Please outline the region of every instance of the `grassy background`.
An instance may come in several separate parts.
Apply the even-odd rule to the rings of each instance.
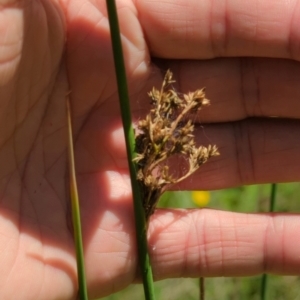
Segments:
[[[208,207],[223,210],[242,212],[267,212],[269,208],[269,201],[271,185],[256,185],[210,192],[210,199]],[[260,300],[260,294],[261,276],[256,277],[236,278],[205,278],[206,299],[235,300]],[[181,279],[170,279],[161,281],[155,283],[155,291],[157,295],[157,300],[175,300],[179,299],[192,300],[199,299],[199,279]],[[267,299],[286,300],[300,300],[300,277],[292,276],[269,276],[267,294]],[[278,184],[276,200],[275,211],[286,212],[300,212],[300,203],[299,199],[300,191],[300,183]],[[160,202],[160,207],[198,207],[193,201],[191,192],[169,192],[164,194]],[[133,299],[142,299],[144,298],[142,285],[131,285],[127,289],[102,299],[108,300]]]

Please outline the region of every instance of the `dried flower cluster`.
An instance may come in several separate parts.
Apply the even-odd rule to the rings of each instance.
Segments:
[[[136,151],[137,155],[134,159],[137,165],[138,172],[137,179],[142,187],[144,206],[147,221],[154,211],[159,198],[169,185],[182,181],[193,173],[211,157],[219,155],[217,147],[210,145],[206,147],[202,146],[198,147],[195,144],[193,132],[194,126],[191,120],[186,121],[188,114],[197,112],[204,106],[209,105],[209,100],[205,98],[205,92],[204,88],[185,94],[181,98],[178,94],[170,85],[175,82],[172,78],[172,72],[168,70],[163,81],[162,86],[160,91],[153,87],[149,95],[153,107],[145,119],[139,121],[137,128],[136,141]],[[187,158],[188,166],[186,173],[177,177],[170,173],[169,158],[175,155],[179,155]]]

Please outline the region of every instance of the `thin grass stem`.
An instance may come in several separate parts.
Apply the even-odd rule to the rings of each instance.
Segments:
[[[72,131],[71,112],[69,98],[67,98],[67,105],[68,139],[68,148],[69,170],[70,193],[73,227],[76,252],[77,268],[78,277],[79,297],[80,300],[88,300],[88,299],[85,270],[84,263],[84,255],[82,239],[82,235],[80,213],[79,198],[78,193],[74,159],[73,136]]]
[[[200,277],[199,280],[199,300],[205,300],[205,281],[204,277]]]
[[[272,184],[271,187],[271,194],[270,201],[269,212],[274,212],[275,208],[276,197],[277,191],[277,184]]]
[[[135,164],[132,159],[135,157],[135,137],[132,125],[131,113],[130,108],[126,74],[121,41],[118,18],[116,8],[115,0],[106,0],[106,2],[110,27],[113,51],[118,90],[121,112],[122,119],[126,143],[127,155],[130,174],[134,206],[136,233],[139,262],[141,270],[144,288],[145,298],[148,300],[155,300],[154,291],[152,269],[151,267],[147,241],[147,226],[144,209],[142,203],[142,196],[137,179],[137,174]]]
[[[277,184],[272,183],[271,188],[270,199],[269,212],[274,212],[275,208],[276,197],[277,191]],[[261,288],[260,299],[262,300],[266,300],[267,298],[267,290],[268,280],[268,276],[267,274],[263,274],[262,276],[261,283]]]

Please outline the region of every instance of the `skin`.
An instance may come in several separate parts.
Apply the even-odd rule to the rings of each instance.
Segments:
[[[66,95],[70,92],[76,142],[76,159],[81,206],[86,266],[90,298],[103,296],[122,289],[139,278],[138,271],[131,195],[124,142],[119,111],[105,2],[101,0],[63,0],[59,2],[47,0],[0,0],[0,224],[0,299],[75,299],[77,294],[76,265],[70,218],[66,150],[66,118],[65,103]],[[216,189],[256,183],[300,181],[300,91],[299,87],[300,61],[300,1],[287,1],[187,1],[182,0],[154,1],[118,1],[119,15],[134,118],[143,117],[149,107],[147,93],[154,86],[159,87],[166,69],[171,67],[179,91],[186,92],[205,86],[211,106],[197,114],[196,140],[204,144],[217,144],[222,156],[213,159],[176,189]],[[158,210],[152,217],[149,230],[149,247],[156,279],[181,276],[247,276],[264,273],[300,274],[300,245],[297,241],[299,236],[300,218],[295,214],[242,214],[209,210],[170,210]]]

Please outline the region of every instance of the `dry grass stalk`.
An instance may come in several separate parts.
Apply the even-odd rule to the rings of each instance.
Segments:
[[[136,141],[136,151],[137,155],[134,159],[138,167],[137,178],[142,188],[143,196],[143,203],[147,221],[153,213],[159,198],[164,191],[171,185],[179,182],[185,179],[192,174],[211,157],[219,155],[216,145],[201,146],[197,147],[195,143],[193,134],[194,126],[191,120],[187,120],[187,116],[191,113],[195,113],[211,102],[205,97],[205,88],[184,94],[182,98],[178,94],[170,85],[175,82],[172,77],[172,72],[168,70],[163,81],[160,91],[154,88],[148,93],[153,107],[145,119],[139,121],[137,128]],[[188,168],[186,173],[176,177],[170,173],[169,158],[175,155],[185,156],[188,163]]]

